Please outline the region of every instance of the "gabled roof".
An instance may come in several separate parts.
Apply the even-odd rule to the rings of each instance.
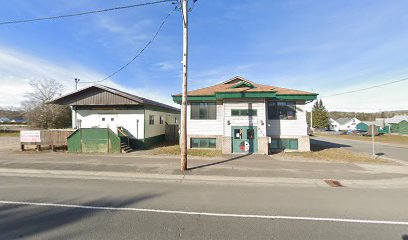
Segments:
[[[391,124],[395,124],[405,120],[406,121],[408,121],[408,115],[397,115],[391,118],[386,118],[384,119],[385,123]]]
[[[342,125],[343,125],[349,122],[353,119],[355,118],[339,118],[335,121],[337,122]]]
[[[187,96],[209,96],[214,95],[218,93],[252,93],[269,92],[274,93],[277,95],[318,95],[315,93],[309,92],[291,89],[265,85],[261,84],[254,83],[240,76],[235,77],[230,79],[226,81],[216,85],[187,92]],[[172,96],[180,96],[182,94],[177,94]],[[238,85],[240,87],[233,87]]]
[[[179,111],[179,109],[173,107],[162,103],[141,97],[131,94],[109,87],[102,85],[92,85],[65,95],[63,95],[47,103],[51,104],[68,105],[74,106],[85,105],[96,105],[100,106],[119,105],[147,105],[164,108],[175,111]]]

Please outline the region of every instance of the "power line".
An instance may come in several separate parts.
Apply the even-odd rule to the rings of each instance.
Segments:
[[[397,83],[399,82],[408,81],[408,78],[405,78],[398,80],[381,84],[365,88],[349,91],[341,93],[339,93],[331,95],[322,96],[319,98],[324,98],[336,96],[352,93],[356,92],[363,91],[380,87]]]
[[[178,9],[178,7],[176,7],[169,13],[168,13],[162,22],[150,41],[139,51],[139,53],[128,62],[117,70],[112,73],[106,77],[100,80],[96,81],[80,82],[83,83],[93,83],[93,84],[102,82],[107,80],[117,74],[123,70],[139,57],[153,42],[157,37],[160,32],[172,13]]]
[[[163,3],[166,2],[175,2],[175,0],[161,0],[157,1],[149,2],[144,3],[129,5],[110,8],[105,9],[95,10],[83,12],[69,14],[53,16],[36,18],[30,19],[25,19],[8,21],[0,22],[0,25],[4,25],[15,24],[32,22],[39,21],[57,19],[72,17],[86,15],[100,13],[119,10],[127,9],[137,7],[145,6]]]

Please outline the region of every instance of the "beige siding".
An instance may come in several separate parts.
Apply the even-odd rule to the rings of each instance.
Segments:
[[[224,100],[224,117],[225,115],[224,124],[224,136],[231,136],[231,126],[257,126],[257,131],[258,137],[266,136],[265,119],[265,104],[264,100],[259,101],[237,100]],[[257,110],[257,116],[247,117],[249,116],[231,116],[231,110],[236,109],[251,109]]]
[[[306,117],[305,102],[296,102],[296,106],[297,110],[296,115],[296,120],[267,120],[267,122],[266,131],[268,136],[278,136],[282,135],[289,136],[307,136],[307,126]]]
[[[177,121],[179,124],[179,121],[180,115],[178,114],[169,113],[157,110],[153,110],[147,109],[145,111],[145,138],[148,138],[165,134],[165,128],[166,122],[169,124],[175,124],[175,120],[177,117]],[[153,115],[154,117],[154,124],[152,125],[149,124],[149,116],[150,116]],[[164,121],[163,124],[160,124],[160,116],[162,116]]]
[[[217,102],[217,108],[216,119],[214,120],[192,120],[191,117],[191,104],[188,104],[187,109],[187,119],[188,135],[202,136],[215,135],[223,135],[223,128],[224,114],[222,102]]]

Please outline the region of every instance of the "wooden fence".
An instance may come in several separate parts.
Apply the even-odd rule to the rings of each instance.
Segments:
[[[62,146],[67,147],[67,138],[76,130],[72,129],[54,129],[50,130],[36,130],[24,131],[20,131],[20,142],[21,150],[24,151],[24,145],[35,145],[38,151],[40,151],[42,145],[46,145],[50,146],[51,150],[54,151],[55,146]]]

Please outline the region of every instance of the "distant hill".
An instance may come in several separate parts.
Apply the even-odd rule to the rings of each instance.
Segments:
[[[350,117],[348,118],[355,117],[362,121],[373,121],[377,118],[390,118],[396,115],[408,115],[408,110],[402,110],[398,111],[388,111],[371,113],[359,112],[347,112],[335,111],[329,112],[329,117],[335,119],[346,117]],[[310,120],[310,112],[307,112],[307,121],[309,124]]]
[[[24,114],[23,113],[22,111],[16,110],[0,109],[0,118],[18,119],[22,119]]]
[[[335,111],[329,112],[329,117],[335,119],[341,118],[344,117],[355,117],[360,120],[363,121],[373,121],[377,118],[390,118],[396,115],[408,115],[408,110],[403,110],[399,111],[388,111],[371,113],[357,112],[345,112]]]

